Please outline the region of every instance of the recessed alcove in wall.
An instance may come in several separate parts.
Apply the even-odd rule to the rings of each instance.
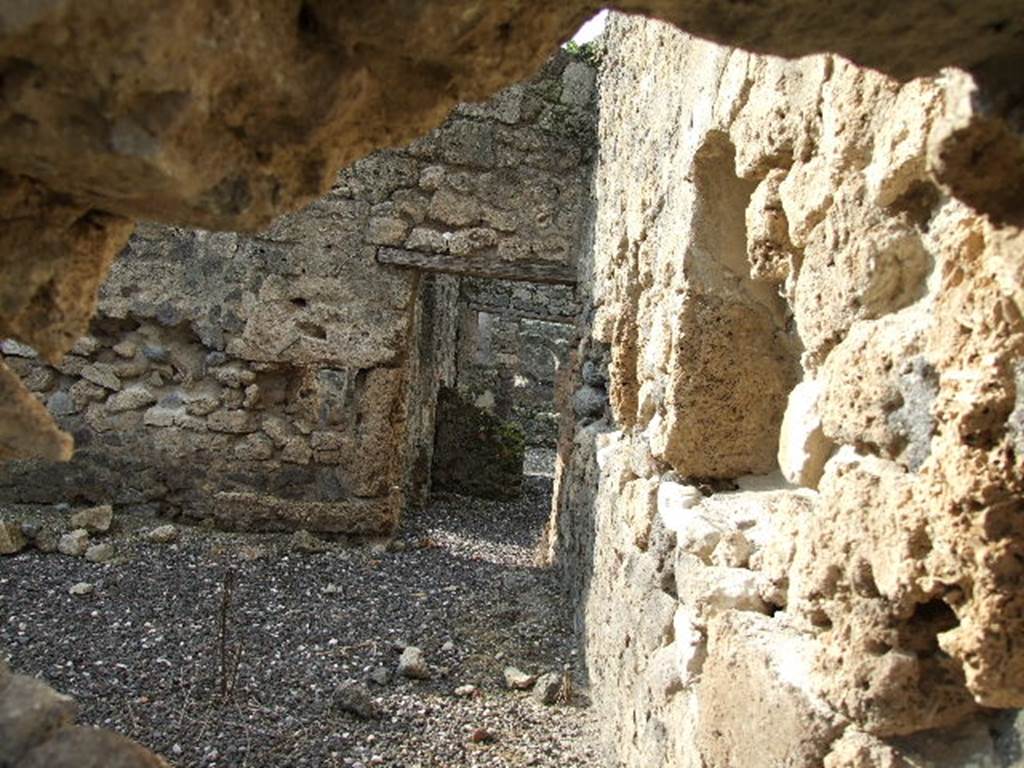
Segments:
[[[799,377],[798,342],[787,330],[787,308],[774,283],[751,280],[744,215],[756,184],[735,175],[735,149],[725,133],[711,131],[695,155],[691,177],[694,189],[689,243],[683,258],[682,310],[675,322],[674,342],[669,365],[674,374],[665,394],[667,430],[664,459],[686,476],[721,478],[775,471],[778,435],[788,393]]]

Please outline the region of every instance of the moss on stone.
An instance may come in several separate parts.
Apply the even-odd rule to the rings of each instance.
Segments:
[[[501,419],[467,401],[453,389],[443,387],[438,398],[438,419],[436,435],[432,485],[433,490],[457,493],[491,499],[507,499],[517,497],[521,491],[525,450],[525,436],[519,425]]]

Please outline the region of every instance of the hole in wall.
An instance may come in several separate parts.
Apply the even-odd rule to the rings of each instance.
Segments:
[[[319,340],[327,340],[327,332],[325,328],[318,324],[310,322],[298,322],[295,326],[299,333],[308,338]]]
[[[321,31],[321,24],[314,8],[307,2],[302,2],[297,17],[297,28],[301,36],[310,37],[317,37]]]

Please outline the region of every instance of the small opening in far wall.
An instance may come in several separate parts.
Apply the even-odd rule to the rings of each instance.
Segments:
[[[538,482],[528,478],[539,475],[551,481],[558,430],[557,385],[567,366],[576,340],[575,318],[578,311],[574,287],[482,278],[464,278],[461,284],[454,385],[441,399],[434,453],[433,490],[490,498],[514,497]]]

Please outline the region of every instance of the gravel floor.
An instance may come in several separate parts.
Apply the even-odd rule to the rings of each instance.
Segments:
[[[602,766],[566,612],[553,574],[533,565],[535,545],[547,514],[551,484],[547,459],[533,455],[523,497],[514,503],[493,503],[459,497],[434,498],[428,509],[408,520],[395,548],[331,546],[321,554],[292,551],[289,537],[226,534],[184,527],[178,544],[148,544],[141,532],[156,521],[120,518],[121,531],[106,537],[119,552],[116,562],[100,566],[78,558],[29,552],[0,559],[0,650],[19,671],[38,675],[80,701],[83,722],[113,728],[142,741],[181,766]],[[506,690],[501,673],[509,663],[529,673],[570,671],[571,702],[542,707],[527,692]],[[381,716],[364,721],[340,708],[337,690],[349,681],[365,682]],[[393,674],[404,643],[422,648],[432,673],[430,680],[414,681]],[[96,587],[92,595],[72,596],[68,588],[85,580]],[[368,680],[383,667],[390,675],[384,686]],[[477,685],[473,695],[455,696],[456,687]],[[225,613],[225,585],[235,580]],[[235,675],[231,659],[240,655]]]

